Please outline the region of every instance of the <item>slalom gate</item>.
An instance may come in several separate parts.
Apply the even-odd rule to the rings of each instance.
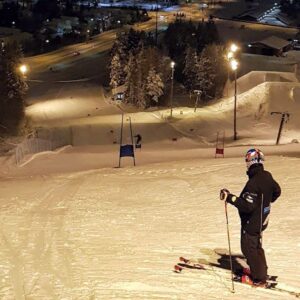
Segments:
[[[224,152],[225,136],[225,131],[221,131],[223,132],[217,132],[216,144],[215,149],[215,158],[217,158],[221,156],[224,158]]]
[[[129,122],[130,136],[131,143],[129,144],[124,144],[123,146],[123,140],[124,122],[124,114],[122,114],[121,131],[120,138],[120,142],[119,161],[119,169],[121,166],[121,158],[124,157],[132,157],[133,159],[134,166],[136,165],[135,160],[134,144],[133,139],[133,133],[132,128],[131,117],[128,117],[127,120]]]

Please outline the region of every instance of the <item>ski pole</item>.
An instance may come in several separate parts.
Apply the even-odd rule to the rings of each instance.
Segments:
[[[233,266],[232,262],[231,247],[230,241],[229,226],[228,218],[227,207],[227,203],[225,200],[225,211],[227,227],[227,233],[229,249],[230,262],[231,272],[232,289],[231,292],[233,293],[235,292],[234,287],[234,282],[233,278],[234,280]]]

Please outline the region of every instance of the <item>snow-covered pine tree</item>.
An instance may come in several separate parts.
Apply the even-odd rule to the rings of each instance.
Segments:
[[[112,58],[110,68],[110,85],[113,89],[121,85],[122,85],[122,83],[124,75],[124,67],[121,62],[119,53],[116,53]]]
[[[199,63],[199,70],[197,74],[199,86],[199,89],[203,91],[204,99],[208,100],[213,98],[220,97],[222,93],[226,79],[226,63],[224,53],[224,48],[219,45],[212,44],[205,47],[200,56]]]
[[[147,78],[146,85],[146,93],[149,103],[148,105],[150,105],[150,102],[153,101],[157,103],[158,103],[159,97],[163,95],[164,93],[164,84],[161,78],[160,74],[157,73],[154,67],[152,67],[149,71]]]
[[[144,62],[145,64],[144,57],[144,49],[142,45],[139,52],[136,56],[136,68],[135,73],[136,71],[135,89],[136,101],[136,106],[141,108],[145,108],[146,106],[145,87],[145,83],[146,79],[145,74],[143,67]]]
[[[126,66],[128,62],[128,57],[126,49],[127,48],[126,41],[126,37],[122,35],[118,36],[111,50],[111,51],[110,55],[111,59],[109,67],[110,71],[110,87],[115,88],[124,84],[125,83],[126,73]]]
[[[25,83],[23,75],[19,71],[19,66],[20,68],[22,54],[19,45],[15,43],[11,43],[6,45],[0,52],[0,83],[1,81],[0,90],[0,120],[1,128],[8,128],[11,133],[16,133],[24,117],[24,109],[25,105],[24,100],[24,96],[27,90],[27,84]]]
[[[196,80],[197,78],[198,61],[198,57],[195,49],[189,46],[186,49],[185,53],[185,57],[183,73],[184,77],[184,84],[187,90],[191,93],[195,88],[197,84]]]
[[[126,85],[125,102],[133,105],[137,107],[141,107],[142,108],[146,106],[144,88],[144,83],[142,69],[142,55],[143,54],[139,53],[135,55],[130,51],[129,59],[126,70],[127,74],[125,83]]]
[[[128,33],[127,36],[127,49],[130,51],[135,51],[138,47],[139,49],[140,44],[142,40],[142,32],[138,31],[135,31],[135,30],[131,28]]]
[[[201,22],[200,22],[197,27],[196,34],[197,47],[197,51],[200,53],[204,48],[206,44],[206,38],[205,23]]]
[[[210,44],[219,43],[220,39],[217,28],[213,20],[209,20],[208,22],[202,23],[204,22],[199,23],[196,31],[197,47],[197,51],[201,53],[205,46]]]
[[[216,71],[215,58],[211,56],[211,52],[209,46],[208,46],[204,48],[204,49],[201,53],[198,64],[197,81],[197,89],[201,90],[203,94],[203,98],[202,99],[206,100],[206,101],[212,98],[214,98],[215,92],[215,85]]]
[[[126,87],[125,98],[125,102],[129,104],[135,104],[136,100],[135,93],[135,74],[136,62],[133,54],[131,53],[130,52],[128,62],[126,66],[126,76],[125,83]]]
[[[220,39],[217,27],[215,24],[216,23],[212,20],[209,20],[206,24],[205,33],[206,31],[206,44],[216,44],[220,42]]]
[[[214,51],[216,59],[215,58],[216,64],[216,77],[215,82],[216,86],[215,93],[215,97],[218,98],[222,97],[225,84],[227,79],[228,73],[228,60],[227,62],[225,53],[226,51],[225,46],[212,44],[211,47],[214,48]]]

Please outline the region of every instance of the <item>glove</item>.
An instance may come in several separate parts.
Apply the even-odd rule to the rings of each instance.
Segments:
[[[228,190],[224,188],[225,189],[221,189],[220,192],[220,200],[225,201],[226,201],[227,198],[230,193],[229,190]]]

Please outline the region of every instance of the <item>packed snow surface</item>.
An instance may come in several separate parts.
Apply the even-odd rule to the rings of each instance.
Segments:
[[[127,117],[132,119],[134,132],[143,135],[142,151],[136,151],[136,167],[130,158],[122,158],[122,167],[117,169],[121,118],[120,109],[109,105],[99,90],[99,103],[93,92],[87,99],[79,93],[72,98],[67,94],[61,94],[61,99],[54,101],[47,97],[47,101],[33,104],[26,112],[36,124],[48,124],[43,136],[67,135],[72,144],[56,151],[26,156],[22,164],[15,166],[14,158],[0,157],[0,300],[69,299],[263,299],[293,299],[293,296],[236,285],[236,293],[231,293],[230,275],[216,270],[187,270],[180,274],[173,273],[173,267],[181,256],[217,263],[219,255],[228,253],[228,247],[224,204],[219,199],[219,189],[226,188],[238,195],[246,181],[244,154],[249,147],[258,146],[266,155],[266,167],[282,187],[282,196],[273,204],[269,227],[264,234],[263,240],[269,267],[269,274],[278,276],[278,281],[300,291],[299,259],[300,237],[299,209],[300,163],[300,130],[299,85],[292,77],[275,74],[269,82],[266,75],[241,80],[241,90],[238,95],[237,118],[238,141],[232,141],[233,97],[229,97],[197,110],[190,108],[175,108],[172,120],[169,109],[125,114],[124,143],[130,142]],[[231,242],[233,254],[240,254],[239,240],[240,222],[235,208],[230,206],[228,210]],[[285,145],[274,146],[281,116],[269,114],[273,111],[288,111],[292,117],[284,125],[281,140]],[[225,130],[225,158],[214,159],[216,132]]]
[[[245,299],[292,299],[293,297],[236,285],[236,294],[231,293],[230,276],[213,271],[192,270],[177,274],[171,271],[180,256],[205,259],[211,262],[217,262],[216,249],[228,249],[224,205],[219,199],[219,190],[225,187],[238,194],[247,180],[243,156],[246,148],[237,147],[228,151],[229,158],[214,159],[211,152],[204,153],[202,158],[195,158],[196,150],[180,151],[185,160],[171,160],[162,150],[159,163],[143,164],[143,152],[139,153],[137,166],[133,167],[130,160],[125,161],[125,168],[104,168],[81,172],[16,177],[3,179],[0,184],[0,219],[1,223],[0,272],[0,299],[11,299]],[[300,226],[298,215],[300,203],[298,198],[300,158],[293,155],[299,152],[299,146],[273,148],[278,151],[291,150],[289,156],[267,154],[266,169],[271,171],[282,188],[282,196],[272,206],[271,220],[263,239],[269,266],[269,274],[277,275],[280,282],[300,288],[299,268]],[[239,220],[235,207],[228,208],[232,248],[233,254],[239,254]],[[58,152],[56,163],[64,163],[65,156]],[[273,150],[267,147],[266,153]],[[76,159],[73,164],[80,164]]]

